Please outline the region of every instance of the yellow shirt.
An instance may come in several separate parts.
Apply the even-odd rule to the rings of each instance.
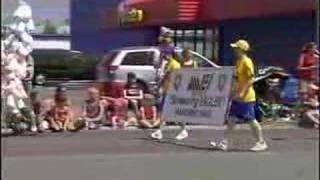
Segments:
[[[249,81],[253,81],[254,79],[254,65],[252,61],[249,57],[245,56],[243,56],[242,59],[239,60],[236,66],[236,73],[238,82],[237,83],[237,93],[240,93]],[[256,97],[254,89],[253,84],[249,86],[248,90],[241,99],[244,102],[254,102],[256,101]]]
[[[176,70],[180,70],[181,68],[181,64],[178,62],[179,61],[173,58],[171,58],[168,63],[166,69],[166,71],[170,73],[171,72]]]
[[[163,87],[164,85],[164,89],[165,93],[169,88],[170,84],[170,78],[171,72],[176,71],[181,69],[181,65],[176,59],[172,58],[171,58],[166,66],[166,73],[164,78],[164,82]]]

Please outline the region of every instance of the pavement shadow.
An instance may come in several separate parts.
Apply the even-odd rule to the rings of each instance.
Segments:
[[[271,138],[272,141],[283,141],[289,139],[287,138],[280,137],[276,138]]]
[[[185,142],[180,142],[173,139],[172,139],[154,140],[150,138],[137,138],[137,139],[150,142],[156,144],[167,144],[176,146],[181,147],[187,148],[195,150],[204,151],[208,152],[209,151],[214,151],[223,152],[220,150],[212,147],[206,146],[198,146]],[[233,149],[229,149],[228,152],[251,152],[250,150],[237,148],[231,148]]]

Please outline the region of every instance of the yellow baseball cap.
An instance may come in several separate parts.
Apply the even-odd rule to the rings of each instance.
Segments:
[[[238,48],[244,51],[248,51],[250,50],[250,46],[248,42],[245,40],[241,39],[235,42],[236,43],[231,43],[230,46],[234,48]]]

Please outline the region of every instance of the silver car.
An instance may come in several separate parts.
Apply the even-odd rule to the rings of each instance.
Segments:
[[[122,96],[123,89],[126,83],[127,79],[127,74],[131,72],[135,73],[139,84],[143,87],[144,91],[148,92],[156,86],[157,69],[155,65],[160,63],[160,51],[158,47],[154,46],[146,46],[144,47],[129,47],[113,50],[106,54],[102,60],[98,63],[96,71],[96,79],[102,94],[103,95],[117,98]],[[197,61],[200,67],[220,67],[208,59],[196,52],[192,51],[193,59]],[[181,55],[183,49],[176,49],[176,52]]]

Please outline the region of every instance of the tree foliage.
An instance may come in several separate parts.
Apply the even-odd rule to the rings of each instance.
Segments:
[[[46,20],[44,24],[44,28],[43,33],[46,34],[55,34],[57,33],[57,29],[55,25],[49,20]]]

